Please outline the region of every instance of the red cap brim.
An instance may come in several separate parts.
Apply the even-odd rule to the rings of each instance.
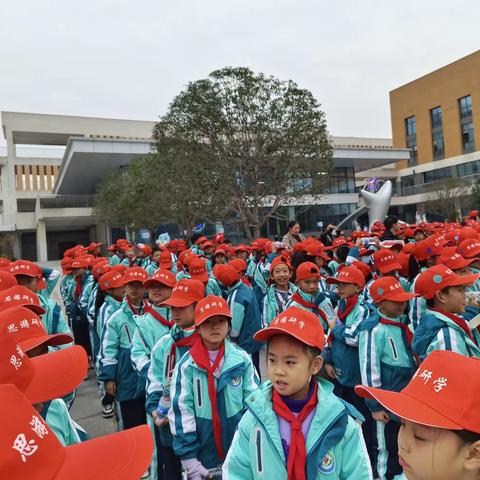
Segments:
[[[84,379],[88,369],[88,359],[85,351],[80,345],[67,348],[36,357],[30,359],[34,367],[35,371],[34,377],[24,393],[33,404],[45,402],[65,395],[73,391]]]
[[[54,346],[65,345],[73,342],[74,340],[72,336],[68,334],[64,333],[58,333],[60,334],[44,335],[40,336],[23,340],[24,341],[18,341],[19,346],[26,352],[43,344],[47,344],[49,346]]]
[[[209,277],[208,274],[208,272],[203,272],[205,273],[195,275],[191,275],[191,278],[197,280],[201,281],[203,283],[207,282]]]
[[[195,300],[182,298],[174,298],[170,297],[170,298],[161,303],[160,302],[160,306],[166,306],[178,308],[182,308],[194,304],[192,303],[196,303]]]
[[[355,391],[359,396],[369,399],[374,399],[389,411],[401,418],[419,424],[438,428],[456,430],[463,430],[462,426],[448,419],[448,418],[434,410],[433,406],[425,404],[401,392],[395,392],[359,385],[355,387]]]
[[[290,336],[305,344],[318,349],[322,350],[325,344],[319,345],[315,345],[311,342],[300,336],[294,334],[290,331],[279,326],[277,327],[268,327],[261,330],[254,334],[253,337],[256,341],[265,342],[273,336],[278,334]]]
[[[389,273],[393,271],[397,271],[402,269],[402,265],[399,263],[395,262],[385,266],[384,268],[381,267],[377,267],[377,270],[382,273]]]
[[[147,468],[151,460],[153,452],[153,442],[152,433],[147,425],[140,426],[66,447],[63,463],[55,478],[57,480],[98,479],[129,479],[140,478]]]
[[[400,292],[393,294],[390,296],[384,296],[386,297],[381,300],[384,300],[396,302],[404,302],[416,297],[417,295],[414,294],[409,292]]]
[[[449,286],[459,286],[472,284],[476,282],[480,276],[480,274],[473,274],[469,275],[455,275],[459,278],[453,278],[443,287],[445,288]]]

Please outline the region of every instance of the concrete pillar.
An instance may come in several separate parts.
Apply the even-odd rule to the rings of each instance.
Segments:
[[[48,261],[47,245],[46,226],[44,220],[38,220],[37,225],[36,237],[37,249],[37,262],[44,262]]]
[[[288,206],[288,221],[295,220],[295,210],[294,206]]]

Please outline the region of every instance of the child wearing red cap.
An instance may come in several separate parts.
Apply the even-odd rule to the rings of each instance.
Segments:
[[[472,480],[480,478],[480,418],[478,406],[478,391],[480,391],[480,362],[452,352],[442,351],[433,351],[423,362],[408,385],[400,393],[364,386],[357,386],[356,390],[359,395],[377,402],[387,411],[400,418],[402,422],[398,437],[398,451],[400,462],[404,473],[396,480]]]
[[[285,310],[287,304],[291,297],[295,293],[296,289],[294,284],[290,282],[292,276],[293,268],[287,256],[279,255],[272,262],[270,268],[270,273],[269,286],[267,289],[266,294],[263,300],[262,319],[263,326],[268,326],[277,315]]]
[[[333,394],[332,383],[317,377],[323,363],[321,353],[324,346],[324,331],[313,313],[301,308],[293,306],[288,308],[271,322],[270,326],[257,333],[254,337],[259,341],[267,341],[268,371],[270,381],[263,384],[260,389],[249,397],[246,402],[247,410],[240,423],[223,466],[223,478],[231,480],[285,479],[292,480],[340,479],[345,480],[369,480],[373,478],[360,427],[354,418],[359,414]]]
[[[125,297],[120,307],[107,319],[102,332],[100,352],[98,356],[99,372],[98,380],[104,382],[106,392],[115,398],[120,407],[121,420],[125,429],[146,423],[145,412],[145,386],[140,383],[138,375],[132,366],[131,353],[133,336],[137,327],[135,317],[144,314],[144,303],[143,298],[145,290],[143,282],[149,278],[145,270],[139,267],[133,267],[127,270],[123,278],[123,284],[125,288]]]
[[[295,273],[297,289],[287,304],[287,308],[291,306],[296,306],[310,311],[316,315],[319,319],[325,332],[329,330],[329,321],[334,320],[335,316],[333,307],[329,298],[324,292],[319,291],[319,283],[321,278],[319,266],[311,262],[304,262],[298,266]]]
[[[253,336],[262,327],[260,310],[256,299],[251,288],[241,281],[238,273],[230,263],[223,265],[218,265],[214,267],[213,274],[218,281],[226,290],[227,301],[232,315],[232,327],[230,331],[230,339],[233,343],[237,344],[252,356],[255,367],[259,372],[259,354],[262,344],[254,341]]]
[[[214,469],[222,463],[229,448],[236,428],[244,412],[245,399],[256,390],[259,382],[249,355],[226,339],[232,318],[227,302],[221,297],[210,295],[201,300],[195,308],[195,328],[198,335],[188,353],[184,355],[175,368],[172,379],[172,405],[169,412],[169,421],[174,440],[173,445],[175,452],[182,460],[188,479],[195,480],[209,476],[209,470]]]
[[[415,292],[426,299],[427,309],[422,316],[419,324],[415,331],[413,342],[413,350],[422,359],[434,350],[450,350],[466,356],[480,358],[480,335],[478,330],[471,331],[470,327],[462,316],[466,306],[466,291],[467,287],[477,281],[480,275],[476,274],[459,276],[444,265],[437,265],[421,273],[415,284]]]
[[[148,380],[146,406],[146,411],[152,418],[156,426],[155,433],[159,479],[163,473],[164,478],[179,478],[181,474],[181,467],[179,458],[175,455],[172,447],[173,441],[166,416],[170,405],[170,388],[172,374],[176,364],[191,347],[196,337],[194,328],[194,314],[196,305],[205,296],[205,288],[201,281],[191,279],[183,279],[176,283],[169,298],[160,305],[171,308],[171,317],[174,323],[169,333],[163,336],[152,349],[150,366],[148,370]]]
[[[362,385],[398,392],[406,386],[415,372],[417,365],[412,350],[412,342],[413,334],[408,325],[408,318],[404,313],[407,302],[415,295],[405,291],[397,279],[391,276],[385,276],[374,281],[371,285],[370,292],[376,308],[360,326],[359,341],[359,357],[361,368]],[[375,477],[391,480],[402,471],[398,461],[398,451],[397,438],[400,425],[397,418],[388,414],[379,403],[372,400],[366,400],[367,406],[371,413],[366,419],[366,423],[370,423],[373,447],[373,456],[372,461]]]

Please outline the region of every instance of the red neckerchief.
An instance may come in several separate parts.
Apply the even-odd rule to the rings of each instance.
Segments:
[[[402,329],[405,333],[407,340],[409,346],[411,347],[413,339],[413,334],[408,325],[381,317],[378,322],[383,324],[395,326]]]
[[[458,326],[461,328],[474,344],[478,346],[477,342],[473,336],[471,331],[466,321],[461,317],[457,315],[433,308],[429,308],[429,310],[436,312],[445,316],[451,320]]]
[[[278,392],[274,388],[272,397],[273,409],[276,415],[284,419],[290,423],[291,429],[291,437],[287,463],[288,480],[306,480],[305,468],[306,462],[306,440],[303,435],[302,430],[302,423],[316,406],[318,401],[317,396],[318,385],[315,381],[313,392],[310,398],[296,418],[291,411],[283,401]]]
[[[325,313],[319,307],[319,306],[313,303],[309,302],[302,298],[298,290],[292,295],[291,299],[295,302],[303,306],[304,307],[312,309],[316,313],[328,324],[327,318]]]
[[[244,276],[241,277],[242,282],[246,284],[249,287],[251,287],[251,284],[248,278]]]
[[[339,319],[344,323],[348,315],[349,315],[356,305],[358,301],[358,294],[356,294],[346,299],[346,306],[344,310],[342,312],[338,307],[337,314]]]
[[[76,277],[75,276],[75,281],[76,283],[74,293],[74,299],[75,301],[78,300],[81,295],[82,291],[82,282],[83,274]]]
[[[129,307],[134,314],[138,316],[141,315],[141,314],[137,308],[132,304],[128,296],[125,296],[126,300],[127,303]]]
[[[219,350],[215,362],[211,365],[210,359],[206,348],[200,336],[198,336],[189,352],[192,358],[198,366],[206,371],[208,375],[208,393],[210,398],[212,418],[214,437],[216,447],[219,458],[224,459],[225,457],[222,444],[221,427],[221,421],[217,407],[217,395],[214,374],[224,356],[224,342]]]
[[[342,264],[339,265],[335,273],[337,274],[346,267],[346,265],[342,263]]]
[[[196,330],[192,335],[184,337],[178,341],[173,343],[170,350],[169,361],[169,377],[170,379],[174,368],[176,364],[176,347],[192,347],[196,339],[199,335]]]
[[[161,324],[170,329],[173,326],[174,322],[169,320],[164,317],[157,311],[155,309],[150,303],[146,302],[145,301],[144,309],[144,313],[148,313],[154,318],[161,323]]]

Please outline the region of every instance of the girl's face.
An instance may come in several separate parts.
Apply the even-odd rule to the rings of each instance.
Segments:
[[[125,284],[125,290],[126,294],[134,305],[139,305],[143,299],[145,291],[145,287],[144,287],[142,282],[138,282],[134,281],[136,282],[132,282]]]
[[[197,329],[207,350],[214,351],[219,349],[227,336],[229,326],[227,317],[220,315],[216,315],[204,321]]]
[[[122,300],[125,293],[125,288],[124,286],[120,286],[122,287],[118,287],[109,289],[108,288],[106,292],[110,295],[116,299],[120,301]]]
[[[288,286],[289,281],[291,277],[291,273],[289,267],[285,264],[282,264],[275,266],[272,272],[272,279],[275,284],[280,287],[284,287]]]
[[[453,271],[456,273],[456,274],[461,276],[468,275],[472,274],[472,270],[471,270],[470,266],[466,266],[466,267],[459,269]]]
[[[401,465],[408,480],[460,480],[469,478],[476,479],[478,475],[467,476],[467,471],[463,468],[471,445],[463,443],[459,437],[450,431],[421,425],[408,421],[403,420],[398,437],[399,459]]]
[[[323,362],[322,358],[318,356],[312,359],[308,354],[303,345],[292,337],[288,335],[275,335],[270,340],[268,346],[268,374],[273,386],[280,395],[287,396],[292,399],[305,399],[309,391],[311,377],[320,371]]]
[[[176,325],[183,329],[185,329],[194,326],[194,314],[195,304],[192,304],[185,307],[171,307],[172,318]]]
[[[217,254],[214,258],[215,263],[218,264],[225,264],[226,262],[226,257],[222,254]]]
[[[307,294],[314,295],[318,292],[319,286],[319,279],[314,277],[314,278],[305,279],[297,281],[297,285],[300,290]]]
[[[299,224],[296,224],[289,229],[289,230],[292,235],[298,235],[300,231],[300,227]]]
[[[148,295],[151,302],[155,305],[157,305],[162,302],[166,300],[170,297],[172,289],[169,287],[160,283],[156,283],[148,289]]]
[[[359,285],[348,283],[339,283],[337,286],[337,292],[339,296],[343,299],[346,299],[353,296],[357,294],[361,291],[361,287]]]
[[[405,313],[406,302],[397,302],[386,300],[384,300],[379,303],[379,312],[384,315],[388,317],[395,318]]]
[[[158,250],[153,253],[152,256],[153,261],[159,264],[162,251]]]

